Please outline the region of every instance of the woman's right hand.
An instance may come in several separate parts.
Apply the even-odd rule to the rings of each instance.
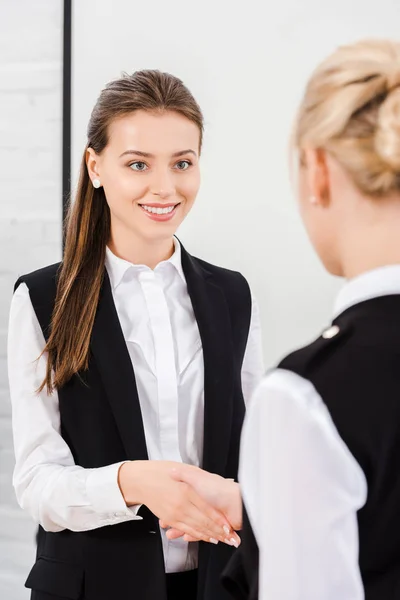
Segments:
[[[232,529],[231,525],[223,514],[199,496],[193,488],[187,484],[176,480],[171,475],[172,470],[180,464],[168,461],[131,461],[123,464],[119,471],[119,485],[127,505],[145,504],[161,521],[168,523],[170,527],[181,531],[190,537],[213,543],[230,541],[231,545],[239,546],[240,539]]]

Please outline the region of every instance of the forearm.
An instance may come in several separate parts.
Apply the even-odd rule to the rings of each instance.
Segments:
[[[21,469],[16,469],[14,476],[14,485],[18,501],[21,507],[29,513],[36,522],[43,526],[45,530],[55,532],[67,529],[74,531],[85,531],[108,525],[142,518],[136,515],[138,507],[128,508],[118,486],[118,471],[120,467],[119,463],[95,469],[85,469],[76,465],[66,466],[55,464],[39,464],[25,472]]]

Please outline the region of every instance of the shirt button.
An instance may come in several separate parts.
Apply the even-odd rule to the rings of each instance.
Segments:
[[[340,331],[340,329],[337,325],[333,325],[322,333],[322,337],[325,339],[331,339],[337,335]]]

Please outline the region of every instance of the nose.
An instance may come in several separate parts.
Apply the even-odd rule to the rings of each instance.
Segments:
[[[172,174],[166,171],[163,171],[155,174],[151,186],[151,193],[156,196],[160,197],[162,199],[167,199],[175,194],[175,186]]]

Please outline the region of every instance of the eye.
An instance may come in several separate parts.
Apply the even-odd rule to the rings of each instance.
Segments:
[[[176,165],[176,168],[179,170],[186,170],[192,165],[191,161],[187,160],[181,160],[183,161],[179,161]]]
[[[147,164],[142,161],[135,161],[129,165],[130,168],[135,171],[145,171],[147,168]]]

